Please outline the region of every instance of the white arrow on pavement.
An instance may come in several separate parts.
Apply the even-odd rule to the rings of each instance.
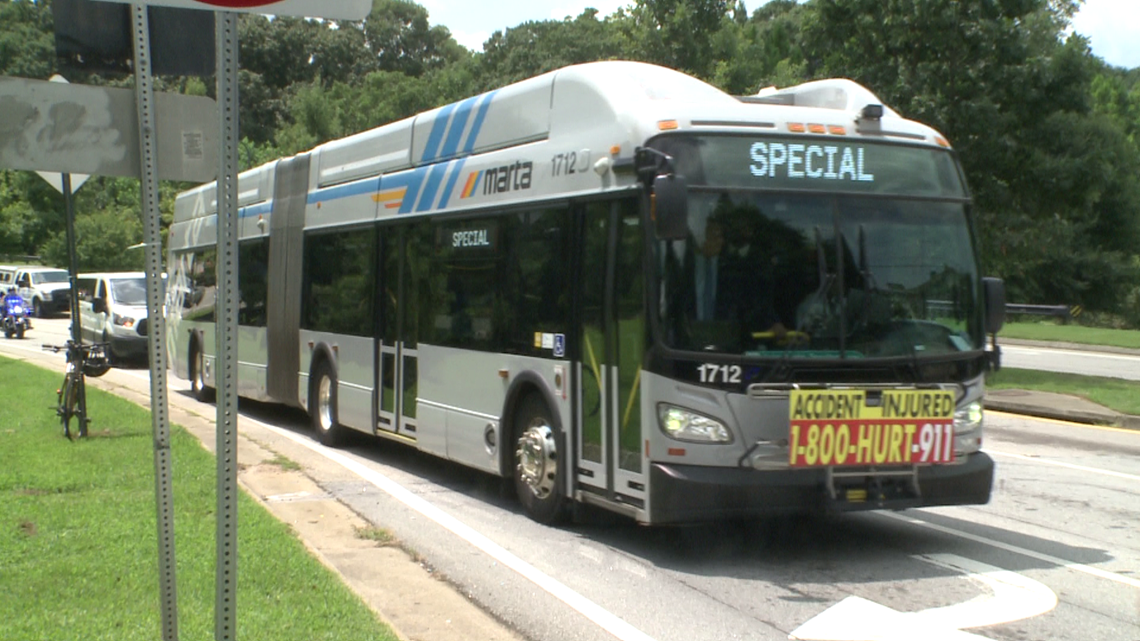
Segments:
[[[934,554],[914,557],[948,569],[963,572],[969,577],[987,585],[992,593],[960,604],[930,609],[912,613],[904,613],[856,596],[850,596],[802,625],[789,635],[790,639],[801,641],[901,641],[919,638],[929,641],[985,641],[986,637],[961,631],[965,628],[974,628],[1011,622],[1035,616],[1052,610],[1057,604],[1056,594],[1045,585],[1023,576],[983,563],[951,554]]]

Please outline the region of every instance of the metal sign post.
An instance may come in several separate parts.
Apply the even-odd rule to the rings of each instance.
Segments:
[[[231,641],[236,635],[237,548],[237,403],[238,271],[237,243],[239,224],[237,208],[238,188],[238,12],[246,12],[356,20],[364,19],[371,9],[372,0],[341,0],[334,2],[315,0],[102,0],[114,2],[130,2],[135,5],[136,25],[140,11],[145,14],[145,5],[156,5],[215,10],[217,56],[217,101],[220,135],[219,168],[216,185],[218,240],[215,383],[216,387],[217,535],[215,637],[219,641]],[[148,45],[145,36],[136,35],[136,54]]]
[[[218,12],[216,16],[217,101],[221,135],[220,165],[217,183],[217,276],[216,351],[215,374],[216,390],[217,534],[215,640],[224,641],[234,640],[236,632],[237,546],[237,402],[238,276],[239,264],[236,250],[239,220],[237,215],[238,183],[238,16],[232,12]]]
[[[148,14],[146,6],[134,5],[132,19],[135,54],[135,75],[141,168],[140,183],[146,259],[146,285],[149,323],[148,338],[154,455],[161,614],[164,641],[177,641],[178,637],[175,541],[174,536],[170,436],[167,390],[167,371],[165,345],[164,288],[162,278],[162,251],[159,203],[157,136],[154,94],[151,69]]]

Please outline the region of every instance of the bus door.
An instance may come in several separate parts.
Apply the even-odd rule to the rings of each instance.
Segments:
[[[642,356],[645,348],[643,244],[637,198],[585,204],[581,234],[577,299],[580,323],[577,328],[576,381],[576,479],[579,488],[609,500],[639,507],[644,506],[647,472],[643,446],[640,386]]]
[[[418,389],[418,369],[419,303],[428,285],[427,278],[428,261],[431,254],[431,228],[426,223],[381,228],[381,239],[379,292],[381,315],[378,346],[378,430],[415,439]]]

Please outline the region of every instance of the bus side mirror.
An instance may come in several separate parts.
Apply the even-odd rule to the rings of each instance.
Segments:
[[[1006,297],[1003,279],[992,277],[984,277],[983,281],[985,310],[985,333],[990,334],[997,334],[1004,325],[1006,310]]]
[[[662,240],[684,240],[689,236],[688,221],[687,187],[685,177],[674,174],[656,176],[653,185],[653,215],[657,237]]]
[[[97,314],[105,313],[107,310],[106,299],[101,297],[97,297],[92,299],[92,311]]]

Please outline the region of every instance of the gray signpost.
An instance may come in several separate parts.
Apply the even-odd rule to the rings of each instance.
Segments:
[[[362,21],[371,10],[372,0],[100,0],[132,4],[136,91],[4,77],[0,79],[0,167],[38,171],[70,199],[73,174],[139,176],[141,183],[146,262],[148,312],[152,321],[149,338],[156,477],[163,639],[174,641],[178,638],[166,367],[164,301],[158,191],[159,179],[201,182],[217,179],[218,222],[217,395],[217,439],[218,503],[215,636],[219,641],[236,638],[237,383],[238,233],[238,59],[237,16],[240,12]],[[216,11],[217,104],[205,98],[153,93],[147,10],[152,5]]]
[[[239,219],[237,214],[238,180],[238,12],[360,20],[366,17],[371,8],[371,0],[339,0],[333,3],[314,0],[148,0],[134,3],[136,16],[149,5],[216,10],[218,130],[221,143],[217,179],[218,226],[217,253],[218,303],[216,313],[216,385],[217,531],[215,638],[219,641],[229,641],[236,637],[237,539],[237,345],[238,277],[237,244]],[[136,17],[136,65],[140,50],[149,49],[146,37],[139,35],[140,24]],[[168,607],[164,600],[164,618]],[[119,3],[127,0],[105,0]]]

